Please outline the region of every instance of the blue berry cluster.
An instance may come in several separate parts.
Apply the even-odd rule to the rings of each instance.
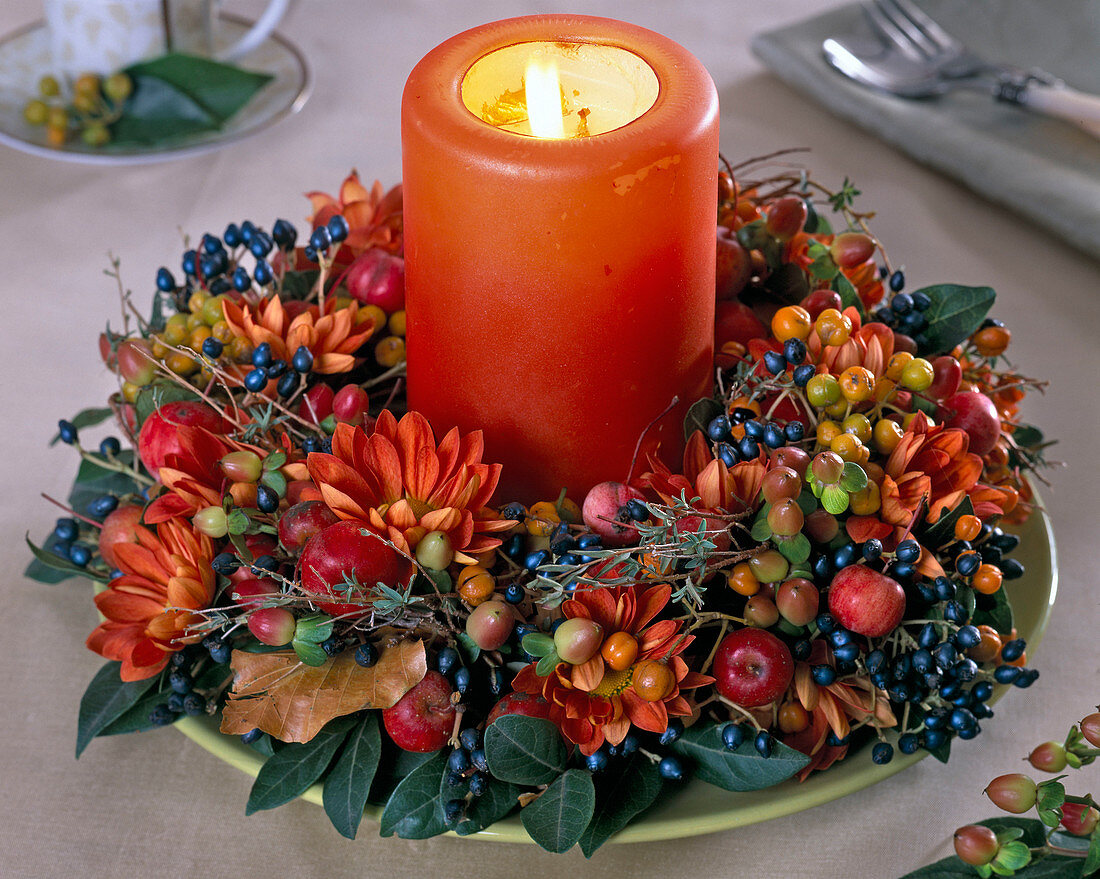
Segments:
[[[280,397],[291,397],[303,386],[303,377],[309,374],[312,369],[314,357],[306,346],[299,347],[288,364],[285,360],[273,358],[270,344],[264,341],[254,349],[251,360],[254,368],[247,373],[244,379],[244,385],[247,390],[254,392],[261,392],[270,380],[277,380],[276,390]],[[204,342],[204,354],[207,348]]]
[[[197,657],[190,647],[173,654],[169,664],[168,684],[170,692],[165,703],[157,704],[150,713],[149,722],[154,726],[167,726],[182,716],[199,716],[207,713],[210,707],[208,699],[194,688],[195,683],[192,672]],[[202,647],[215,662],[224,663],[229,662],[231,647],[227,642],[216,636],[208,636],[202,643]]]
[[[932,304],[931,298],[920,290],[912,294],[896,292],[887,305],[882,306],[873,313],[872,320],[886,324],[897,331],[913,338],[922,349],[926,340],[921,333],[929,326],[925,313]],[[901,285],[894,287],[894,279],[899,273],[895,272],[890,281],[891,289],[901,290]]]
[[[730,467],[742,461],[752,461],[760,455],[762,445],[765,449],[778,449],[790,443],[798,443],[804,438],[805,426],[799,421],[791,421],[785,425],[759,420],[752,409],[739,407],[734,409],[730,415],[719,415],[707,424],[706,436],[714,443],[714,455]],[[733,436],[733,428],[739,424],[744,430],[744,436],[737,442]]]

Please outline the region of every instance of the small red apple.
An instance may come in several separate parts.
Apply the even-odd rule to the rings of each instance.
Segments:
[[[602,538],[605,546],[614,547],[631,545],[641,539],[638,531],[619,518],[621,509],[632,500],[644,501],[644,496],[636,489],[623,483],[613,482],[603,482],[590,489],[583,502],[582,517],[585,525]]]
[[[136,528],[141,525],[143,508],[135,505],[124,505],[111,512],[104,520],[99,536],[98,544],[99,552],[106,563],[112,568],[119,568],[119,562],[114,550],[115,546],[122,543],[138,543]]]
[[[388,314],[405,308],[404,260],[399,257],[393,256],[378,248],[373,248],[361,254],[350,266],[344,282],[350,295],[360,302],[376,305]]]
[[[513,630],[516,619],[510,605],[498,600],[488,600],[477,606],[466,620],[466,633],[481,650],[497,650],[506,643]]]
[[[515,714],[545,719],[549,719],[550,703],[542,697],[520,692],[513,692],[501,698],[490,711],[486,721],[486,727],[502,716]]]
[[[321,501],[306,501],[291,506],[278,520],[279,542],[291,553],[295,553],[302,549],[311,538],[325,528],[338,522],[338,517]]]
[[[366,607],[361,598],[359,603],[326,600],[327,595],[333,598],[354,597],[355,593],[348,593],[346,582],[353,578],[367,590],[381,582],[394,587],[407,583],[413,572],[412,562],[397,552],[372,533],[365,522],[349,520],[330,525],[319,532],[308,541],[301,554],[300,567],[303,590],[310,595],[321,609],[335,616],[363,613]]]
[[[749,254],[737,239],[736,233],[724,226],[718,226],[716,245],[716,299],[721,300],[732,300],[749,282],[752,275],[752,262]]]
[[[750,708],[768,704],[781,697],[790,685],[794,672],[794,663],[790,650],[784,642],[768,631],[755,628],[744,628],[726,635],[720,643],[714,659],[713,670],[719,694],[741,706]]]
[[[848,565],[835,575],[829,587],[828,602],[829,610],[842,626],[856,633],[869,637],[882,637],[893,631],[903,618],[906,602],[904,590],[898,582],[863,565]]]
[[[718,301],[716,308],[715,339],[716,349],[720,349],[723,344],[731,341],[746,344],[753,338],[767,337],[768,331],[764,324],[750,307],[737,300]]]
[[[437,671],[432,670],[427,672],[422,680],[410,690],[393,706],[382,711],[383,724],[390,738],[403,750],[421,753],[435,752],[448,742],[454,727],[455,708],[451,701],[452,688],[446,677]]]
[[[937,415],[949,428],[963,429],[969,437],[969,451],[980,456],[986,455],[994,448],[1001,432],[1001,423],[996,407],[990,399],[979,391],[964,391],[953,395],[943,402]]]
[[[162,405],[147,417],[141,428],[138,438],[138,451],[144,465],[150,474],[157,477],[168,456],[183,451],[178,432],[181,426],[192,426],[204,428],[212,433],[225,434],[233,426],[217,411],[201,401],[181,401]]]

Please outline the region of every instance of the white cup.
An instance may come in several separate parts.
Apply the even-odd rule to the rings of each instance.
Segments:
[[[174,51],[213,57],[225,61],[235,60],[255,48],[270,35],[287,9],[290,0],[271,0],[264,12],[248,32],[231,47],[215,52],[214,32],[217,26],[219,0],[43,0],[55,73],[75,77],[87,72],[105,75],[134,63]]]

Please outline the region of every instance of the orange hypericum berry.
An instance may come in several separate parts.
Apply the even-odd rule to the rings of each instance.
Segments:
[[[637,695],[645,701],[654,702],[661,701],[671,693],[676,683],[676,679],[674,674],[667,664],[658,660],[646,660],[634,667],[631,681],[631,685]]]
[[[883,418],[876,422],[873,429],[872,439],[876,450],[885,455],[892,453],[904,435],[902,428],[895,422],[889,419]]]
[[[998,326],[990,326],[979,330],[972,335],[971,339],[981,356],[991,358],[1001,355],[1009,345],[1011,334],[1007,328]]]
[[[777,311],[773,317],[771,323],[772,333],[778,341],[783,342],[793,338],[804,341],[810,334],[813,324],[808,311],[799,306],[785,306]]]
[[[392,367],[405,360],[405,354],[406,346],[403,338],[391,335],[384,338],[375,346],[375,360],[383,367]]]
[[[862,402],[870,399],[873,394],[875,380],[874,373],[862,366],[850,366],[842,372],[839,379],[843,395],[849,402],[854,403]]]
[[[866,516],[876,514],[881,507],[881,491],[879,485],[869,480],[867,485],[861,490],[850,495],[850,508],[855,515]]]
[[[741,595],[748,597],[756,594],[760,589],[760,583],[746,561],[736,565],[731,571],[727,572],[727,584],[732,590]]]
[[[844,433],[836,435],[830,444],[830,450],[840,456],[843,461],[850,462],[857,462],[860,456],[860,451],[862,444],[858,438],[852,434]]]
[[[561,522],[556,506],[553,502],[543,501],[532,505],[530,509],[526,527],[529,534],[536,537],[549,537]]]
[[[977,592],[988,595],[996,593],[1001,588],[1003,576],[1001,570],[993,564],[982,563],[972,577],[971,585]]]
[[[962,540],[971,541],[978,537],[981,530],[981,521],[977,516],[971,515],[962,515],[956,522],[954,528],[954,535],[957,540]]]
[[[849,339],[852,327],[852,321],[835,308],[826,308],[817,318],[814,327],[823,345],[830,346],[839,346],[845,344]]]
[[[801,704],[794,702],[783,704],[778,713],[778,722],[781,730],[787,734],[796,734],[806,729],[809,724],[809,714]]]
[[[614,633],[605,640],[601,648],[601,655],[608,666],[616,671],[624,671],[632,665],[638,654],[639,646],[636,638],[630,633],[623,631],[619,631]]]
[[[460,596],[472,607],[476,607],[489,599],[493,594],[495,587],[495,581],[491,574],[483,567],[479,565],[470,565],[463,568],[459,574],[457,582],[457,588]]]
[[[873,398],[876,403],[882,403],[887,402],[893,398],[896,388],[896,382],[888,378],[883,377],[876,380],[873,393]]]
[[[901,351],[892,355],[887,365],[886,373],[886,377],[892,381],[897,382],[900,380],[905,367],[908,363],[914,359],[912,353]]]
[[[967,655],[976,662],[981,663],[992,661],[999,655],[1002,645],[1001,635],[992,627],[984,624],[977,626],[981,639],[979,643],[967,651]]]
[[[829,420],[824,420],[818,423],[816,434],[817,441],[821,446],[830,447],[834,439],[842,434],[842,428],[835,421]]]
[[[171,352],[165,360],[165,365],[173,372],[182,376],[188,376],[195,372],[199,367],[199,363],[193,358],[185,354],[175,352]]]

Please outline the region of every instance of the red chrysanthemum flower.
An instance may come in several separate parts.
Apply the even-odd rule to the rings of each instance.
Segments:
[[[331,217],[337,214],[342,214],[350,226],[350,234],[341,247],[336,260],[342,263],[372,247],[380,247],[391,253],[400,254],[402,245],[402,189],[400,184],[386,192],[377,180],[369,191],[363,186],[356,170],[352,170],[341,186],[338,197],[317,191],[306,193],[312,204],[313,213],[309,220],[313,228],[326,224]]]
[[[214,554],[211,538],[195,532],[185,519],[172,519],[158,526],[156,532],[140,526],[134,527],[138,543],[119,543],[112,547],[123,575],[114,578],[94,600],[99,611],[106,619],[87,637],[87,647],[104,657],[122,663],[120,676],[123,681],[143,680],[160,672],[167,664],[171,654],[201,637],[189,632],[203,618],[194,612],[208,607],[214,599],[216,581],[210,562]]]
[[[417,412],[409,412],[398,422],[388,410],[381,411],[373,434],[346,424],[338,424],[332,439],[332,454],[311,453],[306,465],[325,503],[340,519],[364,521],[371,529],[391,540],[402,552],[410,553],[427,532],[446,532],[458,562],[471,563],[472,555],[495,549],[501,542],[488,534],[513,528],[515,521],[499,519],[487,505],[499,481],[501,465],[482,463],[484,445],[481,430],[461,436],[456,428],[449,431],[437,447],[434,434],[426,418]]]
[[[607,638],[623,631],[637,638],[638,652],[634,665],[621,672],[608,667],[599,651],[584,665],[559,664],[550,675],[540,678],[533,663],[520,671],[512,684],[516,691],[544,697],[550,704],[550,718],[569,740],[578,745],[582,753],[589,756],[606,741],[614,745],[621,743],[632,725],[659,734],[667,728],[669,716],[690,716],[692,708],[681,692],[713,682],[713,678],[690,671],[681,655],[695,638],[681,633],[682,622],[667,619],[653,622],[671,598],[671,587],[664,584],[650,587],[634,585],[579,590],[561,605],[566,618],[590,618],[601,626]],[[632,676],[641,663],[654,660],[666,663],[675,681],[667,695],[652,701],[642,698],[632,686]]]
[[[713,457],[701,431],[695,431],[685,449],[682,474],[674,474],[659,458],[649,456],[650,471],[642,475],[637,482],[640,486],[652,489],[668,504],[673,504],[684,493],[689,498],[698,497],[701,510],[732,514],[742,513],[751,508],[755,501],[768,468],[768,459],[763,455],[752,461],[742,461],[729,468],[723,461]]]

